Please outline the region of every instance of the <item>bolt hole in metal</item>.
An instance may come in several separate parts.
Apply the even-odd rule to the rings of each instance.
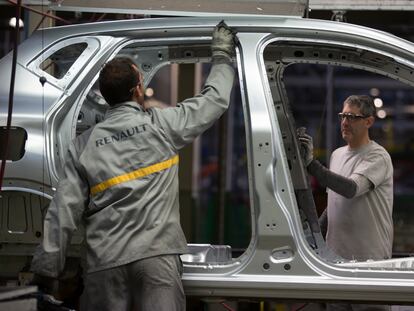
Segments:
[[[264,263],[263,266],[264,271],[265,270],[269,270],[270,268],[270,264],[268,263]]]
[[[147,63],[143,63],[141,66],[141,68],[144,70],[142,71],[148,72],[152,69],[152,65]]]
[[[295,51],[294,54],[295,57],[303,57],[304,56],[304,52],[302,51]]]
[[[285,270],[288,271],[291,269],[291,265],[289,264],[285,264],[284,267]]]
[[[185,57],[193,57],[194,56],[194,52],[192,51],[185,51],[184,53]]]

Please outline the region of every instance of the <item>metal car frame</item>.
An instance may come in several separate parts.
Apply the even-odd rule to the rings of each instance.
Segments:
[[[234,258],[216,245],[195,245],[191,247],[192,252],[183,256],[184,264],[183,279],[187,295],[206,297],[239,297],[283,299],[336,300],[388,303],[414,303],[414,261],[411,257],[378,261],[354,262],[338,257],[327,249],[320,231],[311,191],[300,155],[295,133],[295,122],[291,113],[283,79],[284,68],[295,63],[320,63],[368,70],[402,82],[410,86],[414,85],[414,44],[386,33],[363,27],[348,24],[291,17],[235,17],[225,18],[226,23],[237,31],[237,54],[234,62],[237,67],[246,127],[248,167],[251,204],[252,235],[250,243],[241,256]],[[24,155],[18,160],[8,161],[3,186],[0,234],[1,243],[0,256],[14,254],[30,256],[42,235],[42,218],[48,202],[53,196],[65,158],[65,149],[82,125],[78,115],[83,110],[85,124],[94,125],[93,116],[101,116],[105,105],[97,98],[94,106],[82,107],[92,88],[102,65],[128,46],[135,46],[139,55],[136,61],[144,76],[146,86],[156,71],[167,63],[191,63],[210,60],[209,47],[213,28],[218,22],[218,18],[167,18],[107,22],[40,30],[20,45],[16,75],[15,108],[13,112],[13,130],[24,129],[28,139],[23,141]],[[65,46],[85,42],[87,46],[62,77],[56,78],[41,67],[43,61]],[[6,102],[9,80],[5,74],[11,70],[11,54],[0,60],[0,71],[4,77],[0,89],[0,102]],[[83,234],[78,233],[73,240],[73,246],[69,254],[78,254]],[[3,104],[0,110],[0,123],[4,125],[7,113]],[[16,227],[23,229],[10,230],[10,219],[22,219]]]

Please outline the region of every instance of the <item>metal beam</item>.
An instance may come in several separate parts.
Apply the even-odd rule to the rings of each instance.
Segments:
[[[24,5],[44,6],[48,6],[51,5],[51,1],[47,0],[23,0],[22,3]],[[6,0],[0,0],[0,5],[10,5],[10,3]]]
[[[120,0],[116,1],[110,0],[91,0],[87,1],[75,0],[51,0],[50,10],[59,11],[77,11],[88,12],[111,13],[139,14],[150,15],[187,16],[224,16],[233,14],[252,15],[280,15],[303,16],[307,7],[308,0],[260,0],[256,1],[246,0],[182,0],[178,1],[174,0],[133,0]]]
[[[349,0],[345,1],[341,0],[309,0],[309,6],[310,10],[341,10],[345,11],[354,10],[371,10],[376,11],[380,10],[384,11],[388,10],[395,11],[393,10],[414,11],[414,1],[410,0]]]
[[[313,10],[343,10],[347,11],[352,10],[394,11],[398,10],[409,11],[414,11],[414,0],[350,0],[346,1],[340,0],[263,0],[259,1],[243,0],[210,0],[206,1],[192,0],[183,0],[179,1],[171,0],[156,0],[152,1],[132,0],[121,0],[117,1],[109,0],[94,1],[70,0],[22,0],[23,5],[50,6],[50,10],[61,11],[70,11],[89,12],[133,14],[156,15],[192,16],[197,15],[216,16],[224,13],[229,14],[266,15],[288,15],[303,16],[306,8]],[[9,5],[8,1],[0,0],[0,5]]]

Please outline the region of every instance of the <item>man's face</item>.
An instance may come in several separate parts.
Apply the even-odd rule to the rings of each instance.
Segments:
[[[368,135],[368,130],[371,125],[369,118],[361,118],[357,117],[353,119],[345,117],[341,122],[341,133],[344,140],[350,145],[354,143],[362,140],[362,138]],[[362,114],[357,106],[345,103],[342,112],[344,115],[351,114],[355,116],[362,116]]]

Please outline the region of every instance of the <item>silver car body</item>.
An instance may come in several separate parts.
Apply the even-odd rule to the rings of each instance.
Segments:
[[[236,59],[243,110],[245,114],[252,231],[250,244],[241,256],[233,259],[226,246],[193,245],[191,254],[183,255],[184,267],[183,279],[187,295],[207,297],[241,297],[365,301],[414,303],[414,258],[404,258],[381,261],[355,262],[341,259],[328,251],[319,230],[314,205],[304,169],[300,159],[293,121],[283,83],[283,69],[292,63],[329,64],[362,69],[378,73],[412,86],[414,82],[414,44],[386,33],[363,27],[343,23],[288,17],[232,17],[225,19],[226,23],[237,31],[238,42]],[[167,63],[191,63],[210,60],[209,45],[213,28],[219,20],[215,18],[169,18],[119,21],[69,26],[40,30],[20,45],[16,75],[13,118],[13,129],[25,129],[27,136],[22,159],[7,162],[3,190],[0,235],[2,246],[0,256],[15,255],[30,255],[41,238],[43,212],[54,193],[65,154],[66,147],[82,127],[93,125],[102,115],[104,104],[100,98],[90,91],[103,64],[119,53],[135,49],[138,56],[135,60],[145,75],[145,84],[149,83],[157,70]],[[42,67],[44,60],[63,48],[79,43],[84,48],[76,60],[63,75],[57,78]],[[10,53],[0,61],[0,70],[3,82],[0,86],[0,125],[6,124],[9,77],[12,57]],[[70,254],[77,255],[83,235],[78,233],[74,238]],[[14,224],[12,229],[10,219],[24,219]],[[47,78],[43,86],[38,79],[42,77]],[[88,108],[85,101],[94,102]],[[85,119],[79,118],[81,111]]]

